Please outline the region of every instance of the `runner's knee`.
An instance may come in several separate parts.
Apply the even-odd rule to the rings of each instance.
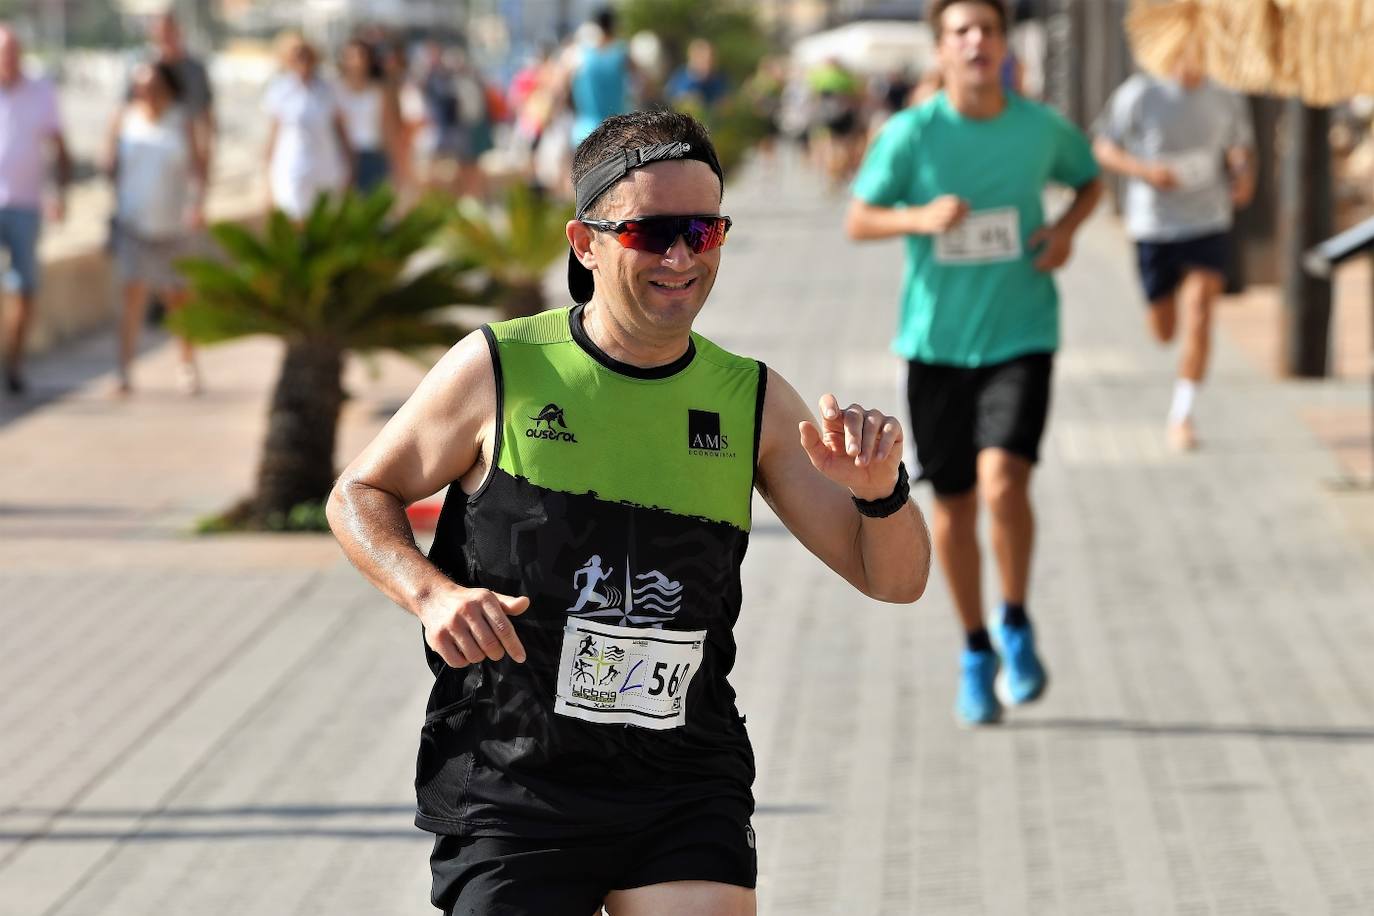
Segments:
[[[1151,331],[1159,342],[1169,342],[1174,336],[1176,325],[1176,309],[1174,296],[1170,295],[1151,302],[1148,313],[1148,323]]]

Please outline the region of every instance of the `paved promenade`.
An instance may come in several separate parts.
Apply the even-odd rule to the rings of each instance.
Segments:
[[[864,600],[800,548],[760,502],[746,572],[736,683],[756,747],[761,913],[777,916],[896,914],[1370,914],[1374,905],[1374,537],[1359,524],[1374,516],[1374,496],[1332,491],[1335,462],[1297,418],[1313,397],[1354,400],[1363,389],[1273,383],[1224,339],[1202,405],[1203,452],[1177,457],[1161,441],[1173,357],[1145,343],[1128,249],[1108,216],[1090,224],[1062,281],[1067,304],[1052,423],[1036,485],[1040,530],[1032,605],[1054,680],[1046,700],[990,730],[961,731],[951,715],[959,636],[939,576],[918,605],[894,608]],[[411,827],[413,764],[427,686],[418,626],[366,586],[326,537],[190,537],[194,518],[225,506],[249,487],[278,350],[256,340],[206,352],[207,395],[194,401],[174,393],[171,349],[153,347],[137,369],[143,392],[128,402],[109,397],[113,340],[96,338],[35,363],[35,387],[58,395],[29,410],[0,400],[0,915],[9,916],[291,915],[421,916],[428,911],[427,837]],[[895,406],[900,367],[886,351],[900,271],[900,245],[850,246],[839,232],[843,203],[791,166],[777,179],[751,171],[726,197],[737,227],[701,329],[727,347],[765,358],[812,401],[831,388],[842,398]],[[419,377],[405,361],[385,359],[378,378],[354,366],[340,455],[350,458]]]

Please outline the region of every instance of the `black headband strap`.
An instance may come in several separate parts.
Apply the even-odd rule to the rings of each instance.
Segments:
[[[719,163],[709,149],[699,149],[684,140],[642,147],[626,148],[593,166],[576,185],[575,192],[576,206],[575,215],[580,219],[599,198],[632,170],[655,162],[682,159],[695,159],[708,165],[723,183],[723,173]]]

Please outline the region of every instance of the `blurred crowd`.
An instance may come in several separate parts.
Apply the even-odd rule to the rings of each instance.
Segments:
[[[404,206],[434,192],[494,202],[497,190],[516,181],[558,200],[569,200],[571,156],[579,141],[609,115],[664,104],[687,111],[707,123],[724,158],[734,148],[772,158],[781,140],[796,148],[837,194],[849,185],[873,139],[893,113],[923,102],[941,90],[941,76],[929,58],[877,72],[854,70],[835,55],[813,60],[766,56],[749,75],[726,71],[712,42],[698,37],[675,55],[652,33],[625,36],[609,6],[556,44],[540,47],[499,77],[477,65],[473,49],[459,39],[418,41],[375,24],[358,28],[337,48],[321,48],[296,31],[277,36],[274,74],[260,92],[260,111],[268,126],[262,183],[267,203],[300,221],[323,194],[390,186]],[[185,298],[177,261],[204,248],[205,202],[216,159],[215,87],[205,63],[188,50],[175,17],[165,14],[150,19],[147,49],[128,75],[98,163],[114,192],[107,247],[122,288],[119,391],[132,392],[131,368],[147,301],[175,310]],[[8,263],[3,355],[7,391],[24,392],[23,346],[32,318],[39,271],[37,248],[43,220],[61,220],[72,170],[53,84],[25,72],[19,35],[0,24],[0,246]],[[1022,61],[1012,52],[999,73],[1005,89],[1028,96]],[[194,353],[184,344],[180,385],[190,393],[201,389]]]
[[[625,37],[609,6],[557,44],[544,45],[517,65],[507,80],[494,79],[475,64],[471,50],[458,40],[413,42],[378,24],[359,27],[336,49],[321,48],[298,31],[279,35],[273,45],[274,73],[261,92],[260,109],[267,123],[264,171],[265,203],[300,221],[323,194],[391,186],[404,206],[432,192],[489,200],[499,187],[517,180],[555,199],[571,199],[571,158],[578,143],[609,115],[662,104],[686,110],[709,124],[722,150],[745,146],[771,158],[780,139],[797,144],[837,190],[852,177],[871,138],[889,115],[936,92],[939,78],[899,69],[872,79],[855,73],[833,58],[810,67],[769,56],[742,80],[727,75],[711,42],[700,37],[687,44],[680,63],[671,66],[663,43],[652,33]],[[170,12],[149,20],[147,49],[129,73],[97,164],[114,191],[106,246],[121,288],[117,391],[133,392],[132,368],[148,304],[175,311],[187,298],[178,260],[204,251],[205,205],[216,156],[215,88],[206,63],[189,51],[176,18]],[[0,247],[6,250],[14,302],[5,309],[3,357],[6,387],[12,395],[24,392],[23,354],[38,282],[37,248],[42,218],[61,220],[72,170],[54,85],[24,71],[18,33],[0,26]],[[192,347],[183,342],[179,385],[191,394],[202,386]]]

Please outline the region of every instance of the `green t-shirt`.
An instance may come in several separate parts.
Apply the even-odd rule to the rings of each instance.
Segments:
[[[963,230],[940,241],[928,235],[908,235],[902,307],[893,350],[905,358],[926,362],[971,367],[999,363],[1031,352],[1053,352],[1058,346],[1058,296],[1052,276],[1035,269],[1028,239],[1044,221],[1042,194],[1048,181],[1080,188],[1099,172],[1087,136],[1051,109],[1008,92],[1005,111],[993,119],[977,120],[961,116],[942,92],[918,107],[902,111],[890,119],[872,145],[854,183],[854,195],[870,204],[886,207],[920,206],[949,193],[968,201],[971,213]]]

